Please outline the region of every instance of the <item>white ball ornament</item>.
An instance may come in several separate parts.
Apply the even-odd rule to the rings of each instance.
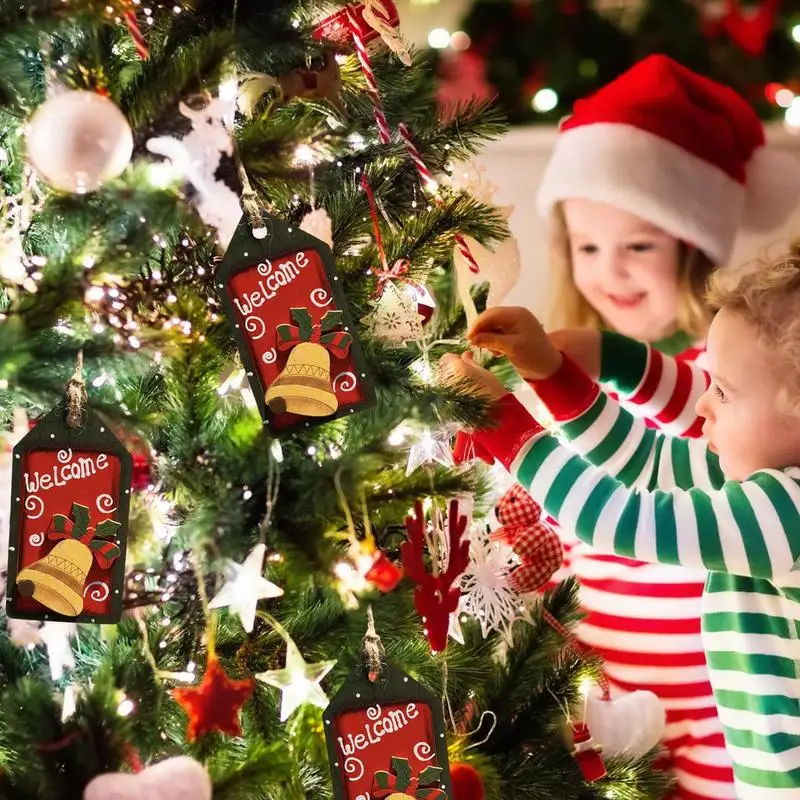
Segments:
[[[80,194],[95,191],[105,182],[119,176],[129,163],[133,148],[133,136],[127,120],[118,107],[109,99],[95,92],[69,90],[61,93],[43,103],[36,111],[27,126],[26,139],[29,162],[40,176],[53,188],[66,192]]]

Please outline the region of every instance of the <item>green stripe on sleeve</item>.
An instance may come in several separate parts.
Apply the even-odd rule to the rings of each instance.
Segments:
[[[600,391],[597,398],[592,405],[586,411],[576,418],[568,422],[560,423],[559,428],[568,439],[573,439],[579,437],[595,423],[603,411],[610,399],[604,392]]]
[[[727,571],[725,559],[717,521],[710,497],[700,490],[688,492],[695,516],[702,560],[706,569],[714,571]],[[733,535],[737,535],[735,531]]]
[[[633,486],[642,475],[649,462],[650,457],[655,445],[657,438],[652,430],[646,430],[642,439],[633,454],[623,468],[619,471],[617,476],[625,485],[629,487]]]
[[[575,528],[579,531],[591,531],[591,538],[587,540],[585,536],[580,537],[585,541],[592,544],[594,540],[600,514],[608,501],[610,494],[608,483],[603,480],[594,487],[587,498],[586,502],[580,510],[576,520]]]
[[[635,544],[637,535],[639,518],[639,511],[641,504],[641,496],[637,493],[632,493],[621,513],[615,530],[614,547],[615,552],[631,558],[635,557]]]
[[[648,348],[645,344],[610,331],[602,331],[601,336],[601,361],[600,382],[609,384],[617,393],[630,395],[638,388],[646,372],[648,360]]]
[[[761,526],[750,502],[744,492],[740,483],[730,482],[725,486],[725,493],[728,499],[734,519],[741,531],[758,531]],[[763,536],[744,535],[742,539],[747,557],[750,573],[765,578],[772,578],[773,570],[769,551]]]
[[[738,652],[720,651],[706,651],[708,665],[713,670],[741,672],[746,672],[751,675],[762,675],[766,674],[796,680],[795,663],[793,659],[779,656],[759,654],[747,655]]]
[[[520,484],[527,489],[530,487],[537,472],[541,464],[553,451],[563,446],[555,437],[549,435],[545,435],[536,440],[524,457],[522,462],[516,471],[516,477]]]
[[[776,772],[747,767],[734,763],[734,774],[739,781],[750,786],[777,789],[796,789],[800,784],[800,768],[795,769],[784,772]]]
[[[671,495],[661,495],[656,498],[655,505],[655,512],[658,523],[658,534],[656,540],[656,551],[659,562],[676,565],[680,565],[678,541],[678,531],[675,514],[675,505]]]
[[[682,489],[689,489],[696,483],[691,468],[689,445],[689,440],[684,440],[679,438],[666,437],[671,450],[671,461],[674,483],[675,486]]]
[[[626,440],[634,424],[634,417],[627,413],[620,413],[606,435],[599,444],[586,454],[586,458],[590,463],[602,467],[620,448]]]

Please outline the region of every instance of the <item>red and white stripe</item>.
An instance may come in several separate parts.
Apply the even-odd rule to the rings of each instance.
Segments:
[[[399,123],[398,128],[409,156],[416,167],[425,188],[433,192],[439,186],[425,163],[418,149],[414,143],[408,126],[404,123]],[[459,252],[465,260],[470,271],[474,274],[480,274],[480,268],[470,249],[465,237],[457,232],[455,239]],[[439,195],[435,195],[435,199],[438,205],[443,202]]]
[[[669,753],[663,764],[676,778],[675,800],[735,800],[733,774],[710,685],[700,633],[701,599],[706,574],[683,568],[637,562],[617,556],[600,554],[565,530],[559,529],[565,554],[564,564],[553,582],[574,574],[579,580],[583,607],[586,615],[574,633],[579,641],[601,655],[605,661],[605,673],[615,694],[645,689],[658,695],[667,711],[666,747]],[[701,426],[694,412],[694,402],[709,383],[706,374],[690,361],[702,352],[694,349],[673,360],[653,350],[643,378],[634,395],[622,403],[661,428],[677,434],[699,436]]]
[[[365,44],[359,32],[359,24],[353,8],[348,5],[347,12],[349,25],[354,45],[367,85],[367,90],[372,102],[380,139],[383,144],[388,144],[391,140],[390,129],[383,108],[377,81],[371,64],[371,60]]]
[[[136,51],[140,59],[145,60],[149,57],[149,49],[146,43],[135,12],[132,8],[127,8],[123,13],[124,20],[135,46]]]
[[[643,416],[657,423],[658,427],[670,435],[690,437],[700,437],[703,421],[696,413],[694,407],[696,401],[706,390],[710,382],[708,374],[691,360],[692,355],[696,359],[703,353],[694,347],[684,358],[668,358],[653,348],[650,348],[646,370],[641,382],[633,394],[622,403],[638,416]]]

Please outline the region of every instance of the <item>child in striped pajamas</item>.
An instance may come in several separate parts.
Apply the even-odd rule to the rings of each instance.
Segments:
[[[573,115],[563,124],[538,193],[539,211],[550,224],[552,241],[547,273],[551,286],[550,322],[558,327],[608,329],[651,343],[659,350],[691,361],[701,354],[710,319],[704,300],[705,284],[714,267],[726,263],[738,227],[748,227],[747,204],[730,200],[754,194],[772,200],[770,222],[777,226],[796,202],[797,190],[780,197],[780,182],[772,175],[768,192],[749,176],[764,147],[762,125],[751,108],[730,89],[699,76],[664,56],[651,56],[576,106]],[[645,689],[657,694],[667,714],[665,766],[677,779],[673,800],[733,800],[733,775],[711,689],[700,634],[701,599],[706,571],[641,562],[600,552],[576,539],[568,525],[557,528],[565,550],[565,563],[556,578],[577,577],[585,616],[575,631],[577,638],[604,658],[606,675],[615,693]],[[671,384],[676,372],[668,368],[647,378],[659,384],[647,408],[651,422],[677,436],[699,436],[700,428],[681,383]],[[566,346],[581,332],[563,331],[560,341]],[[643,410],[635,397],[628,408]],[[705,391],[703,381],[687,389]]]
[[[792,800],[800,795],[800,470],[800,256],[790,256],[746,274],[732,287],[715,280],[710,299],[718,310],[710,328],[707,355],[711,384],[696,404],[707,441],[673,438],[650,428],[622,408],[552,344],[534,317],[524,309],[497,308],[483,314],[469,334],[473,345],[507,355],[524,379],[530,381],[553,417],[554,432],[547,432],[494,377],[468,360],[449,359],[448,369],[471,380],[499,401],[497,429],[476,433],[477,443],[505,464],[544,506],[544,510],[598,550],[656,563],[685,565],[710,571],[703,600],[703,641],[727,747],[734,764],[736,795],[741,800]],[[653,356],[647,344],[617,341],[606,342],[627,358],[614,387],[623,397],[641,390],[642,368]]]

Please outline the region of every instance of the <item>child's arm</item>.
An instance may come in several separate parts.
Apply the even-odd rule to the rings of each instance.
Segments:
[[[568,448],[618,480],[627,488],[643,490],[660,489],[664,490],[696,488],[714,490],[723,485],[724,478],[717,458],[702,440],[671,437],[648,427],[644,420],[634,416],[606,393],[565,355],[560,368],[549,379],[530,382],[557,427],[556,436],[568,442]],[[474,444],[503,461],[508,467],[530,438],[541,434],[544,430],[513,396],[505,396],[500,404],[500,426],[473,434]],[[484,371],[472,362],[460,364],[462,376],[477,383],[484,380]],[[494,397],[504,393],[495,389]]]
[[[677,436],[699,437],[704,420],[695,412],[695,404],[706,390],[710,382],[709,374],[695,364],[664,355],[650,346],[612,332],[602,332],[601,337],[601,366],[599,380],[626,402],[640,407],[643,416],[653,421],[666,433]]]
[[[694,364],[664,355],[648,345],[613,332],[576,328],[570,328],[549,333],[548,338],[557,348],[569,356],[588,374],[618,396],[628,407],[637,406],[636,414],[646,418],[671,435],[695,437],[701,435],[702,419],[695,413],[695,404],[708,386],[709,378],[706,372]]]
[[[789,574],[800,553],[800,485],[781,471],[760,471],[744,482],[724,481],[712,454],[704,453],[705,465],[697,452],[688,451],[688,446],[702,443],[656,436],[660,444],[647,455],[655,486],[672,473],[666,483],[681,486],[667,491],[653,487],[630,489],[620,477],[614,476],[588,462],[603,463],[606,454],[613,452],[621,431],[603,423],[602,412],[609,400],[597,392],[587,411],[574,420],[585,429],[570,442],[573,448],[591,440],[587,459],[569,449],[536,423],[513,396],[507,395],[500,404],[499,428],[480,433],[481,443],[502,461],[535,498],[540,499],[546,512],[574,531],[579,538],[598,549],[643,561],[666,563],[770,579]],[[693,486],[697,472],[713,484],[705,491]],[[569,424],[563,428],[567,435],[578,433]],[[550,387],[538,386],[546,395]],[[597,440],[584,438],[588,433]]]

